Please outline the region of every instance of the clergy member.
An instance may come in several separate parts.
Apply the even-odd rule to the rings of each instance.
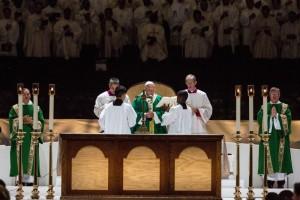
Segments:
[[[108,85],[109,89],[106,91],[97,96],[95,103],[94,110],[94,114],[99,118],[100,115],[105,106],[105,105],[110,103],[116,99],[115,91],[117,87],[118,87],[120,82],[118,78],[110,78]],[[124,100],[125,103],[130,103],[129,97],[126,94],[126,98]]]
[[[25,55],[28,57],[49,57],[50,55],[50,49],[51,33],[52,31],[47,18],[42,15],[42,3],[38,2],[36,3],[35,4],[35,12],[27,18],[25,29],[24,42],[24,47]]]
[[[3,14],[4,18],[0,20],[0,55],[3,56],[15,56],[17,55],[16,44],[18,40],[19,36],[19,26],[17,22],[13,19],[11,15],[12,13],[11,9],[8,7],[3,9]]]
[[[75,21],[71,19],[72,11],[69,7],[64,10],[64,18],[59,20],[55,25],[54,27],[54,31],[56,44],[56,55],[59,57],[63,57],[67,59],[80,56],[79,55],[80,49],[80,38],[82,31],[79,24]]]
[[[196,76],[192,74],[188,74],[190,75],[187,75],[185,81],[187,88],[188,96],[187,103],[191,108],[193,112],[192,125],[192,133],[203,133],[207,132],[206,127],[206,125],[210,118],[212,114],[212,107],[206,93],[196,88],[197,83]]]
[[[275,17],[270,16],[270,8],[267,6],[263,6],[262,9],[262,16],[258,17],[254,26],[255,28],[255,33],[253,53],[254,57],[257,58],[271,59],[277,57],[278,54],[277,49],[278,41],[279,37],[279,25],[275,19],[273,18]]]
[[[186,101],[188,97],[188,93],[186,90],[182,90],[177,93],[177,103],[179,104],[170,108],[169,112],[165,112],[162,117],[163,120],[162,125],[166,126],[168,130],[168,133],[181,134],[191,134],[192,132],[192,120],[193,114],[192,110],[188,105],[187,107]]]
[[[158,23],[158,13],[156,12],[152,12],[150,16],[150,23],[143,26],[140,36],[142,38],[140,39],[141,43],[140,45],[141,57],[144,62],[148,60],[162,61],[166,59],[168,55],[168,51],[166,41],[165,34],[163,26]]]
[[[195,10],[193,14],[193,19],[190,20],[184,23],[181,34],[182,34],[181,38],[182,40],[184,51],[184,56],[187,58],[207,58],[211,56],[211,52],[213,45],[213,41],[214,37],[213,30],[209,23],[205,22],[207,21],[202,20],[202,16],[201,11],[197,10]]]
[[[158,134],[165,133],[167,132],[166,127],[161,125],[162,121],[162,116],[164,112],[165,111],[161,108],[155,106],[160,102],[162,98],[161,96],[155,93],[155,86],[154,82],[148,80],[145,84],[144,91],[135,98],[132,104],[137,114],[137,121],[136,126],[132,129],[134,133],[138,130],[142,123],[143,118],[144,116],[146,120],[145,122],[149,132],[153,134],[153,133]]]
[[[115,92],[116,98],[114,101],[108,104],[107,105],[101,113],[99,118],[99,122],[100,126],[104,131],[104,133],[109,134],[131,134],[131,129],[134,125],[135,127],[137,115],[133,108],[131,104],[126,103],[123,101],[127,98],[126,93],[127,91],[125,87],[121,85],[117,87]]]
[[[288,15],[289,20],[281,27],[281,35],[282,47],[281,54],[282,58],[294,59],[298,57],[299,53],[300,35],[300,26],[298,22],[297,21],[297,15],[294,11],[290,11]]]
[[[33,130],[33,104],[31,100],[31,95],[29,89],[24,88],[23,93],[23,131],[25,132],[25,136],[23,140],[22,147],[23,152],[22,153],[23,178],[23,185],[28,186],[32,185],[33,181],[34,168],[33,161],[33,156],[30,156],[33,152],[34,145],[32,141],[31,134]],[[11,141],[10,158],[10,176],[15,177],[18,175],[17,146],[17,141],[18,119],[18,104],[15,104],[11,109],[9,113],[9,129]],[[42,110],[38,107],[39,111],[38,112],[38,119],[40,123],[40,127],[42,134],[44,129],[44,119]],[[38,142],[42,143],[42,137],[40,137]],[[38,175],[40,176],[40,171],[38,171]],[[38,170],[40,169],[38,166]]]
[[[270,101],[267,106],[268,124],[268,134],[270,134],[268,149],[268,187],[273,188],[276,181],[278,188],[284,188],[286,175],[293,173],[292,163],[290,149],[290,142],[289,138],[291,133],[291,124],[292,118],[291,111],[288,104],[284,103],[280,101],[280,89],[274,87],[270,89]],[[264,148],[262,140],[259,146],[259,159],[258,174],[263,175],[264,173]],[[258,113],[259,133],[262,134],[263,120],[263,111],[261,108]]]

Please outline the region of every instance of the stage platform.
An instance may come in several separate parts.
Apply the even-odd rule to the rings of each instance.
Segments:
[[[222,196],[223,200],[233,200],[234,198],[233,193],[234,195],[234,188],[222,188]],[[45,186],[41,186],[40,188],[39,186],[40,195],[40,199],[42,200],[46,200],[45,195],[46,197],[47,189],[49,189]],[[31,199],[30,196],[31,195],[32,187],[24,187],[24,196],[25,196],[24,200],[29,200]],[[10,191],[11,196],[11,200],[15,200],[16,191],[16,187],[14,186],[8,186],[8,190]],[[262,189],[258,188],[256,188],[255,190],[254,188],[255,196],[255,197],[257,200],[262,199]],[[59,200],[60,198],[61,188],[59,187],[55,187],[55,200]],[[241,191],[243,200],[244,199],[246,199],[248,190],[246,188],[242,188]],[[270,189],[269,192],[274,192],[279,193],[283,190],[281,189]]]

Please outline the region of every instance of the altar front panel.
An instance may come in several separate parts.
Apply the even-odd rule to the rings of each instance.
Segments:
[[[160,198],[172,196],[172,199],[181,198],[183,197],[197,199],[221,199],[221,143],[222,135],[208,134],[210,135],[130,135],[78,134],[61,134],[62,160],[62,199],[71,199],[79,196],[83,199],[108,198],[117,195],[118,198],[127,197],[142,199],[146,197],[153,197]]]

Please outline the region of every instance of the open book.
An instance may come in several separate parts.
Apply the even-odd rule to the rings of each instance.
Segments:
[[[164,105],[171,107],[177,105],[177,96],[173,96],[171,97],[162,97],[162,98],[159,103],[158,103],[156,107],[162,107]]]

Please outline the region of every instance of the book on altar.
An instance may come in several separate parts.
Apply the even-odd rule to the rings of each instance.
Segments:
[[[164,105],[171,107],[177,105],[177,96],[173,96],[171,97],[162,97],[162,98],[159,103],[158,103],[156,107],[162,107]]]

